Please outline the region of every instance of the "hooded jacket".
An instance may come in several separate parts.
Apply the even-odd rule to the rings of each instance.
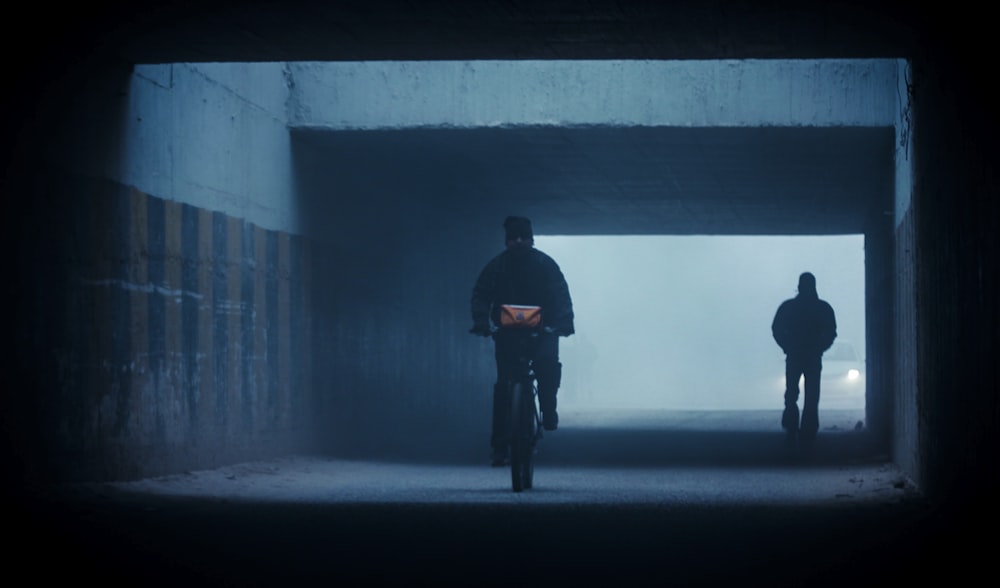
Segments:
[[[559,266],[550,256],[532,247],[506,249],[487,263],[481,272],[473,288],[471,299],[471,311],[474,325],[481,326],[489,324],[499,325],[500,305],[511,304],[540,306],[542,310],[542,325],[557,329],[561,335],[567,336],[574,333],[574,316],[571,298],[565,278]]]
[[[801,289],[795,298],[786,300],[779,306],[772,323],[772,332],[774,339],[786,354],[797,355],[820,355],[830,348],[837,334],[835,316],[832,308],[826,301],[819,299],[815,290]]]

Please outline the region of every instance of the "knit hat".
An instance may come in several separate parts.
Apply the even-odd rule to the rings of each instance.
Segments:
[[[517,216],[508,216],[505,220],[503,225],[505,230],[505,237],[507,241],[515,240],[520,237],[523,240],[533,239],[533,234],[531,222],[528,218]]]
[[[800,293],[816,293],[816,280],[814,275],[809,272],[805,272],[799,275],[798,289]]]

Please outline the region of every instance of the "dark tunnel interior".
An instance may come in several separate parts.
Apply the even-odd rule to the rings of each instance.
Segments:
[[[417,384],[417,394],[428,394],[420,382],[447,382],[449,347],[426,349],[420,331],[440,332],[441,324],[419,320],[415,330],[398,328],[420,313],[420,304],[449,307],[457,317],[445,323],[457,333],[466,330],[468,294],[479,267],[500,246],[499,220],[516,209],[530,216],[541,233],[563,236],[840,236],[858,234],[874,273],[887,252],[880,236],[889,231],[893,172],[893,132],[891,128],[627,128],[598,126],[577,128],[517,127],[479,129],[351,130],[295,129],[293,145],[307,231],[323,244],[314,260],[321,281],[316,291],[336,293],[315,302],[330,313],[331,332],[363,340],[380,331],[391,339],[390,349],[407,348],[405,364],[414,380],[392,375],[390,389],[399,390]],[[488,407],[467,400],[468,391],[454,391],[465,408],[447,402],[428,417],[436,426],[416,425],[409,417],[416,401],[387,401],[390,391],[350,393],[371,384],[360,379],[344,382],[339,396],[331,394],[333,426],[325,445],[334,455],[481,462]],[[616,454],[634,454],[636,460],[672,460],[746,461],[742,448],[772,444],[782,433],[772,422],[781,405],[777,400],[768,418],[718,410],[692,430],[675,428],[677,417],[664,412],[658,428],[647,426],[656,410],[638,409],[637,427],[608,425],[608,437],[629,448]],[[883,432],[888,418],[877,401],[831,412],[827,430],[835,432],[824,444],[824,460],[888,459]],[[861,302],[862,317],[843,316],[844,324],[872,321],[852,335],[867,342],[867,329],[888,330],[881,283],[871,284],[862,269],[860,289],[871,295]],[[345,374],[379,370],[378,351],[368,357],[345,350],[338,357]],[[882,353],[876,346],[868,352],[867,364],[878,366]],[[569,418],[563,438],[570,447],[574,424]],[[872,377],[868,396],[885,394]],[[586,415],[583,432],[602,427]],[[348,316],[333,307],[348,308],[365,318]],[[348,202],[336,197],[341,193],[362,195]],[[741,353],[764,355],[758,344]],[[614,451],[580,451],[589,455],[614,455]],[[550,458],[569,458],[571,449]],[[765,461],[776,456],[758,451]]]
[[[991,38],[988,18],[899,2],[653,4],[548,2],[291,2],[164,2],[111,6],[26,7],[25,38],[6,38],[15,89],[5,95],[3,192],[11,207],[5,241],[15,260],[12,361],[19,385],[3,394],[7,496],[15,514],[12,571],[37,577],[39,561],[57,561],[83,580],[118,585],[467,584],[637,584],[810,586],[881,585],[945,577],[967,585],[989,575],[990,543],[980,538],[997,518],[997,247],[998,223],[993,144],[999,122],[979,65]],[[501,245],[500,220],[511,212],[531,217],[541,237],[859,237],[863,240],[865,407],[823,435],[808,463],[787,459],[772,411],[666,414],[643,409],[598,423],[582,412],[549,437],[538,454],[539,483],[533,492],[511,493],[507,474],[487,465],[488,401],[494,363],[489,343],[467,335],[470,281]],[[131,184],[121,152],[130,97],[125,83],[137,64],[284,63],[299,61],[853,59],[906,60],[901,134],[891,127],[505,126],[478,128],[286,129],[302,233],[252,224],[239,216],[242,195],[221,190],[213,198],[238,202],[227,212],[174,199],[176,165],[192,152],[153,140],[155,190]],[[188,378],[181,400],[161,402],[174,377]],[[175,129],[189,121],[157,97]],[[175,89],[168,74],[151,82],[155,92]],[[314,462],[282,458],[301,449],[318,454]],[[910,178],[895,177],[897,158],[905,156]],[[218,186],[189,183],[182,188],[212,193]],[[208,124],[190,136],[212,139]]]

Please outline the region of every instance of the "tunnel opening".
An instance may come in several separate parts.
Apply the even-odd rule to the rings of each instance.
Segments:
[[[882,214],[891,176],[892,128],[880,127],[788,128],[566,127],[552,125],[491,128],[294,129],[292,133],[308,235],[317,240],[316,269],[314,326],[331,358],[317,365],[328,437],[323,446],[333,455],[423,460],[480,460],[487,442],[494,371],[492,346],[469,340],[468,294],[480,268],[503,247],[501,222],[508,213],[531,217],[541,250],[551,246],[551,239],[566,239],[572,252],[585,239],[673,239],[708,252],[724,243],[774,240],[794,252],[813,239],[818,250],[831,250],[830,242],[844,238],[853,248],[852,280],[869,286],[854,289],[854,304],[832,303],[861,324],[844,338],[871,348],[866,323],[880,329],[883,287],[871,277],[884,274],[879,255],[887,250],[875,236],[889,217]],[[747,406],[746,398],[729,392],[731,411],[683,404],[653,409],[666,419],[650,421],[650,406],[632,404],[628,420],[614,422],[608,409],[575,411],[571,392],[573,373],[568,373],[564,407],[577,414],[561,421],[562,439],[579,439],[596,456],[620,441],[631,447],[643,444],[666,450],[648,459],[732,463],[766,454],[781,434],[779,400],[770,408]],[[794,295],[798,274],[809,268],[819,276],[821,294],[833,286],[821,267],[834,262],[804,262],[769,280],[778,289],[764,296],[753,332],[761,339],[721,350],[701,349],[701,354],[740,357],[758,353],[780,398],[783,358],[768,329],[779,301]],[[822,414],[824,430],[850,432],[884,425],[884,413],[868,418],[873,403],[867,401],[834,419]],[[832,460],[870,453],[868,447],[855,447],[856,434],[823,441]],[[591,314],[598,316],[636,305],[609,301]],[[704,268],[725,267],[733,261],[704,260]],[[696,413],[709,418],[680,422],[675,417]],[[735,283],[727,293],[740,298],[746,289]],[[449,308],[447,320],[425,309]],[[574,456],[551,451],[551,457],[573,461]],[[740,269],[753,267],[757,260],[739,262]],[[630,289],[637,276],[629,276],[622,289]],[[871,386],[872,398],[880,398],[878,384]],[[567,339],[566,351],[583,339]],[[378,239],[371,239],[371,227],[378,227]]]
[[[701,55],[701,54],[738,55],[742,53],[748,54],[790,53],[790,54],[836,53],[837,46],[841,48],[840,54],[865,54],[863,50],[858,50],[862,45],[864,38],[877,39],[877,42],[870,44],[873,49],[870,54],[895,54],[893,48],[898,46],[894,44],[901,36],[901,32],[907,32],[906,23],[911,22],[912,16],[908,18],[906,15],[912,14],[912,11],[895,11],[890,18],[886,18],[884,22],[891,23],[891,27],[877,27],[877,22],[867,23],[865,26],[857,26],[859,15],[853,11],[827,11],[823,18],[813,19],[811,18],[793,20],[810,26],[801,29],[798,39],[812,39],[811,50],[801,50],[801,45],[799,50],[794,49],[794,42],[789,43],[789,39],[781,35],[773,35],[775,30],[775,23],[781,19],[768,18],[765,14],[725,14],[726,18],[721,22],[722,26],[719,26],[720,23],[711,23],[706,29],[710,33],[700,36],[696,30],[688,30],[695,19],[688,19],[688,18],[667,18],[654,21],[643,14],[642,16],[646,21],[642,23],[643,26],[636,27],[628,25],[627,21],[625,21],[625,26],[621,27],[627,33],[627,43],[620,43],[624,50],[615,51],[607,49],[607,47],[592,48],[594,47],[593,43],[581,42],[581,39],[574,35],[575,30],[570,30],[572,27],[568,28],[562,27],[551,24],[537,27],[524,27],[520,20],[513,27],[494,27],[487,30],[523,31],[529,29],[533,31],[558,29],[559,32],[570,31],[559,36],[560,42],[552,43],[549,39],[540,37],[535,44],[524,42],[524,39],[518,39],[519,42],[511,44],[506,51],[497,50],[492,48],[488,50],[482,48],[489,43],[490,37],[486,36],[486,41],[483,40],[482,30],[487,27],[465,27],[469,31],[465,38],[472,39],[464,48],[441,50],[441,35],[411,35],[402,40],[410,40],[412,42],[413,38],[428,39],[429,46],[424,46],[422,51],[410,49],[411,53],[408,56],[413,57],[415,55],[430,55],[439,58],[443,53],[448,55],[461,54],[463,51],[477,54],[497,55],[497,54],[512,55],[518,58],[535,54],[530,52],[531,47],[536,47],[535,53],[542,53],[536,49],[538,46],[544,47],[546,54],[586,54],[589,48],[591,54],[608,55],[608,54],[647,54],[647,52],[655,54],[655,48],[660,48],[661,52],[664,45],[683,45],[684,39],[698,39],[698,43],[693,43],[689,49],[679,51],[681,54],[692,55],[693,54]],[[907,432],[905,436],[902,436],[902,441],[913,440],[919,436],[925,444],[929,443],[931,445],[929,455],[931,456],[925,460],[923,454],[928,452],[922,451],[917,455],[917,447],[904,447],[902,451],[896,451],[904,455],[903,460],[909,452],[915,456],[911,459],[916,460],[916,465],[926,467],[923,461],[929,461],[932,467],[937,463],[950,461],[958,451],[951,450],[955,447],[961,448],[963,439],[957,439],[952,441],[945,441],[946,438],[943,435],[940,443],[936,438],[942,427],[926,427],[925,424],[929,420],[931,425],[940,424],[943,419],[946,424],[948,421],[946,417],[925,418],[918,421],[916,418],[904,422],[914,424],[912,433]],[[396,57],[393,53],[406,53],[408,46],[403,42],[385,42],[391,35],[379,34],[379,31],[395,31],[399,29],[400,16],[390,11],[379,11],[379,14],[389,14],[391,21],[385,30],[372,27],[365,30],[376,32],[369,34],[369,40],[375,40],[367,45],[368,48],[364,49],[365,43],[348,44],[351,49],[361,45],[363,50],[342,50],[339,55],[347,54],[350,58],[369,57],[373,55],[383,59]],[[923,296],[930,299],[930,304],[926,301],[922,304],[919,325],[932,334],[942,329],[934,329],[934,331],[927,327],[937,327],[937,315],[932,312],[929,315],[925,308],[934,307],[933,302],[942,299],[946,302],[952,297],[950,289],[945,289],[943,294],[926,287],[925,282],[929,280],[925,279],[917,284],[919,287],[914,289],[914,291],[924,295],[929,293],[929,296]],[[219,40],[226,38],[226,35],[211,35],[211,42],[209,43],[215,52],[212,51],[198,51],[196,47],[197,43],[179,43],[177,47],[187,47],[188,49],[167,50],[158,55],[166,55],[168,59],[178,55],[196,56],[192,58],[201,58],[205,56],[243,54],[237,50],[221,51],[220,53],[218,48],[223,47],[224,41]],[[878,559],[883,563],[891,558],[887,556],[884,549],[875,544],[879,542],[885,543],[887,537],[891,539],[891,532],[884,529],[876,529],[877,532],[867,535],[874,538],[870,543],[859,546],[855,544],[854,552],[867,552],[878,555],[871,558],[873,562]],[[655,24],[656,22],[673,23],[679,23],[684,35],[657,35],[660,43],[646,43],[644,40],[635,36],[637,30],[658,30],[658,27],[650,25]],[[178,190],[181,198],[188,197],[189,199],[194,191],[194,205],[200,207],[199,210],[204,211],[211,211],[211,201],[208,204],[197,200],[198,192],[188,189],[187,192],[183,188],[185,186],[183,173],[186,171],[183,165],[184,161],[179,157],[176,165],[176,171],[173,176],[164,176],[170,180],[171,185],[176,184],[181,187]],[[825,565],[827,560],[819,562],[820,565],[814,565],[813,561],[797,566],[790,566],[785,574],[780,573],[778,575],[781,578],[788,577],[790,578],[805,568],[803,566],[811,566],[820,575],[827,572],[832,566],[838,565],[848,559],[837,550],[836,546],[830,552],[836,554],[829,559],[830,565]],[[344,330],[348,336],[345,347],[361,350],[355,354],[360,361],[367,357],[369,349],[367,346],[370,340],[364,337],[366,333],[362,327],[350,328]],[[909,408],[915,411],[920,399],[922,406],[920,407],[924,411],[933,412],[936,407],[952,408],[952,404],[942,402],[934,402],[937,397],[933,394],[925,392],[928,382],[923,380],[920,382],[922,394],[919,398],[913,398]],[[161,35],[147,35],[148,27],[119,27],[125,29],[141,32],[139,36],[142,41],[133,44],[139,48],[157,47],[159,44],[154,37],[160,37]],[[603,42],[603,40],[609,38],[607,20],[596,23],[592,18],[576,19],[584,23],[585,26],[591,27],[596,38]],[[952,208],[937,204],[933,198],[925,198],[922,203],[927,205],[925,206],[926,218],[941,214],[942,217],[946,217]],[[192,445],[200,451],[201,454],[206,455],[208,460],[219,459],[215,457],[219,453],[213,444],[205,442],[203,438],[194,438]],[[935,172],[929,178],[931,181],[928,184],[932,190],[936,186],[935,181],[946,181],[951,170],[959,168],[949,159],[943,165],[943,172]],[[912,383],[912,387],[901,387],[903,393],[908,393],[909,390],[916,390],[916,382],[911,380],[915,380],[915,369],[911,363],[903,363],[901,360],[899,371],[908,376],[906,384]],[[236,30],[232,38],[244,39],[249,36],[245,33],[254,27],[247,28],[245,18],[228,19],[236,25]],[[925,229],[932,221],[924,220],[922,225],[912,221],[912,215],[907,214],[906,223],[903,226],[903,235],[911,235],[914,232],[913,225],[917,224],[917,232],[920,235],[919,229]],[[934,276],[934,270],[945,265],[940,260],[948,258],[945,254],[939,254],[928,258],[928,269],[925,274]],[[907,351],[912,351],[917,345],[916,337],[908,337],[910,334],[915,334],[916,328],[912,332],[910,330],[903,330],[899,338],[904,340]],[[932,92],[935,84],[916,84],[924,95],[922,97],[934,99],[940,97],[940,92]],[[712,533],[702,531],[694,535],[696,539],[706,538],[705,542],[695,540],[696,549],[701,547],[703,543],[711,548],[711,544],[714,540]],[[363,39],[365,35],[323,35],[322,38],[333,39],[332,43],[341,43],[345,37]],[[925,236],[923,238],[909,241],[903,241],[900,246],[901,249],[915,242],[917,245],[930,242],[936,245],[938,242]],[[272,42],[269,49],[266,49],[267,55],[278,56],[279,58],[287,58],[287,54],[274,48],[280,45]],[[431,554],[431,558],[444,551],[439,543],[428,543],[428,554]],[[322,550],[324,558],[317,559],[317,565],[327,566],[329,568],[341,569],[335,565],[330,565],[329,557],[326,557],[328,550]],[[660,546],[654,543],[644,546],[644,549],[636,550],[642,558]],[[744,38],[742,44],[739,39],[730,38],[734,30],[742,30],[751,33],[747,38]],[[886,403],[881,397],[887,397],[893,391],[885,386],[883,382],[880,397],[873,397],[873,401]],[[922,119],[930,120],[934,118],[933,110],[938,106],[932,103],[924,108],[924,113],[931,112],[931,114],[924,114]],[[723,529],[723,535],[725,535],[724,529],[729,528],[731,530],[733,526],[729,516],[728,510],[721,519],[725,524],[719,528]],[[894,359],[890,353],[881,352],[877,359],[887,365]],[[887,303],[869,305],[870,308],[880,308],[886,310],[885,314],[891,314],[893,308]],[[852,525],[848,530],[853,533],[856,529],[864,532],[872,531],[874,525],[867,524],[857,529]],[[101,447],[100,455],[113,455],[118,448],[114,447],[107,448]],[[755,17],[747,21],[745,29],[734,23],[739,23],[741,15]],[[366,365],[357,371],[362,373],[358,377],[359,380],[363,377],[369,377],[375,370],[365,370]],[[239,554],[242,558],[246,553],[246,542],[237,542],[237,548],[240,552]],[[432,22],[453,18],[452,15],[441,12],[441,17],[428,19]],[[794,531],[803,527],[801,519],[794,522],[788,529]],[[879,352],[879,345],[874,344],[878,342],[873,340],[870,347],[873,357]],[[932,375],[949,371],[941,368],[936,362],[931,373]],[[906,542],[907,547],[915,541],[918,542],[924,533],[908,534],[917,538]],[[808,540],[799,542],[804,545],[804,550],[813,548],[815,542]],[[183,123],[184,120],[198,121],[199,117],[196,116],[175,117]],[[364,525],[368,525],[369,521],[364,519],[357,525],[364,536],[365,530]],[[681,559],[692,551],[690,549],[673,550],[673,552],[681,554]],[[933,139],[946,139],[940,143],[947,146],[950,136],[940,137],[929,134]],[[736,570],[734,575],[743,571],[739,566],[732,565],[720,567]],[[932,342],[929,347],[930,351],[924,351],[923,357],[933,356],[934,347]],[[946,356],[940,363],[946,368],[950,365],[951,356]],[[188,183],[189,186],[208,185],[209,187],[215,187],[210,183],[200,183],[194,181]],[[834,533],[838,541],[843,538],[851,539],[846,533]],[[611,568],[628,569],[627,566],[622,566],[620,561],[615,561]],[[879,10],[862,11],[866,17],[880,13]],[[326,525],[327,528],[337,528],[337,521],[330,525],[324,518],[321,524]],[[411,99],[414,97],[404,94],[403,98],[414,104],[420,103],[420,101]],[[99,38],[102,44],[107,44],[107,39],[101,35],[91,35],[95,39]],[[620,523],[620,512],[613,513],[609,520],[617,520]],[[412,539],[412,534],[397,533],[396,536],[403,537],[408,540]],[[154,183],[152,187],[142,186],[143,181],[138,182],[141,187],[156,193]],[[159,509],[159,512],[174,514],[176,509]],[[852,565],[850,574],[855,574],[856,577],[859,566]],[[276,570],[277,577],[286,577],[283,573],[287,570]],[[113,136],[113,133],[97,133],[91,136]],[[412,551],[405,552],[411,554],[406,563],[410,563],[416,559],[412,554]],[[916,41],[926,41],[922,35],[914,35]],[[371,226],[357,230],[360,232],[371,232]],[[468,538],[468,533],[454,533],[458,537]],[[930,68],[931,79],[934,79],[933,75],[938,71],[934,67]],[[215,551],[207,550],[208,558],[215,557]],[[315,535],[312,534],[298,534],[311,540]],[[391,310],[394,307],[392,301],[383,305]],[[448,22],[448,32],[454,30],[453,22]],[[766,520],[764,526],[773,526],[774,522],[772,520]],[[685,537],[684,533],[671,533],[670,536]],[[735,550],[734,553],[738,550],[741,553],[747,552],[742,545]],[[87,440],[90,437],[76,436],[74,440]],[[149,544],[145,537],[141,538],[145,540],[137,542],[145,546]],[[912,274],[912,267],[903,267],[901,269]],[[391,551],[382,545],[379,550],[384,553]],[[921,54],[933,54],[933,49],[928,49],[926,52],[922,50]],[[934,232],[932,237],[941,235],[946,231],[942,228],[940,233]],[[883,272],[886,276],[892,276],[891,268]],[[178,149],[169,150],[171,153],[181,154],[182,151]],[[768,43],[768,38],[775,41],[774,37],[783,37],[775,42]],[[831,520],[825,516],[818,522],[822,523]],[[886,270],[886,263],[879,265],[879,270]],[[347,550],[349,556],[357,553],[357,550]],[[252,438],[248,441],[241,439],[245,443],[255,443],[256,440]],[[401,569],[412,570],[412,566],[399,566]],[[581,560],[580,552],[573,555],[578,561]],[[960,290],[962,285],[960,280],[958,286],[953,286],[955,290]],[[947,395],[949,398],[962,396],[964,399],[967,395]],[[375,528],[383,528],[377,518]],[[653,524],[659,525],[662,521],[658,518],[655,519]],[[313,57],[317,52],[313,51],[304,52]],[[258,566],[251,570],[251,573],[259,573]],[[661,525],[661,529],[670,529],[671,525]],[[201,136],[209,135],[203,129],[200,129]],[[870,321],[874,331],[877,327],[875,327],[876,320]],[[420,528],[421,525],[410,525],[406,528]],[[715,50],[712,50],[712,39],[717,39],[715,42]],[[960,274],[964,266],[962,264],[957,265]],[[898,513],[892,509],[888,509],[894,517]],[[105,549],[103,551],[113,553],[119,550]],[[834,526],[842,530],[846,527],[839,524]],[[273,561],[281,562],[282,558],[270,558]],[[737,528],[748,528],[745,524],[737,525]],[[961,150],[953,150],[959,154],[954,157],[961,157]],[[322,22],[324,19],[312,18],[315,22]],[[379,94],[372,92],[367,93],[368,96],[375,96]],[[901,207],[904,213],[909,209],[909,206]],[[742,481],[736,485],[745,487],[747,485]],[[580,509],[574,509],[572,512],[574,515],[580,512]],[[356,517],[346,517],[350,521],[358,520]],[[888,297],[892,303],[891,296],[883,296],[883,303]],[[706,498],[700,495],[697,497],[701,502]],[[915,353],[901,359],[911,359]],[[939,479],[948,477],[939,474],[936,476]],[[898,550],[901,555],[906,553],[905,549]],[[800,515],[804,511],[797,509],[795,512]],[[357,561],[366,561],[365,558],[355,558]],[[228,108],[220,108],[219,110],[230,112]],[[615,537],[616,542],[620,533],[617,535],[613,533],[611,535]],[[948,226],[944,221],[940,223],[942,227]],[[452,347],[456,346],[450,341],[446,343]],[[672,569],[671,566],[661,566],[664,569]],[[192,180],[203,180],[203,178],[193,177]],[[227,194],[239,193],[232,191],[223,192]],[[768,78],[758,77],[759,80],[766,81]],[[891,333],[886,333],[883,339],[888,338]],[[432,514],[441,518],[436,510]],[[921,157],[922,162],[931,156]],[[759,544],[767,544],[767,541],[758,541]],[[770,511],[765,511],[765,516],[770,516]],[[226,525],[215,525],[216,527],[225,528]],[[294,27],[284,27],[286,30],[292,30]],[[219,152],[226,152],[225,149],[216,149]],[[834,516],[838,517],[842,511],[838,511]],[[388,520],[390,517],[382,517],[380,520]],[[701,574],[703,570],[699,568],[696,573]],[[478,50],[478,53],[469,49],[471,47]],[[606,555],[606,554],[598,554],[598,551],[595,549],[593,554]],[[212,520],[214,517],[206,518],[202,517],[205,520]],[[923,90],[928,87],[931,87],[932,91]],[[806,14],[799,10],[799,16]],[[947,117],[939,117],[950,121],[951,119]],[[204,463],[206,459],[204,456],[200,463]],[[535,511],[530,512],[531,517],[535,515]],[[837,499],[841,500],[842,495],[837,495]],[[417,544],[414,540],[409,547]],[[359,568],[370,567],[362,564]],[[302,43],[295,45],[301,47],[305,45]],[[948,280],[940,280],[943,283],[948,283]],[[655,561],[657,558],[649,558],[650,561]],[[237,205],[237,208],[243,207],[241,203]],[[914,309],[904,309],[913,311],[913,314],[916,314]],[[161,143],[160,141],[152,141],[155,144]],[[438,291],[432,292],[436,296],[439,293]],[[724,561],[723,559],[716,558],[716,561]],[[573,49],[573,47],[582,47],[582,49]],[[975,435],[973,435],[971,441],[975,441]],[[585,528],[585,525],[573,528]],[[587,567],[582,568],[588,571],[591,569]],[[941,84],[942,87],[947,87],[947,84]],[[175,164],[171,162],[171,170]],[[384,535],[392,536],[392,532]],[[220,541],[219,544],[226,543],[226,541]],[[933,380],[929,383],[934,384],[936,380]],[[819,32],[824,34],[809,34]],[[910,251],[908,248],[905,250],[908,254]],[[904,285],[908,285],[910,282],[904,282]],[[885,322],[889,322],[889,319],[883,319]],[[177,468],[177,471],[181,471],[183,468]],[[329,489],[323,491],[329,494]],[[781,533],[786,529],[781,527]],[[297,568],[303,569],[303,566],[300,565]],[[870,290],[875,291],[877,288],[871,288]],[[250,35],[257,39],[257,35]],[[711,549],[701,551],[710,552]],[[857,562],[851,561],[851,564],[856,564]],[[281,22],[285,22],[284,19],[279,19]],[[76,53],[79,54],[81,52],[77,49]],[[943,411],[950,414],[952,411]],[[181,517],[172,517],[179,520]],[[175,534],[181,537],[182,533]],[[883,351],[886,347],[885,345],[882,346]],[[944,251],[949,251],[946,246]],[[334,333],[339,336],[339,331]],[[220,22],[225,19],[217,19]],[[428,22],[428,20],[422,20],[422,22]],[[45,68],[38,68],[39,70],[44,70]],[[945,218],[941,220],[945,221],[949,219]],[[940,305],[947,308],[948,305]],[[390,386],[396,382],[390,382]],[[695,525],[689,525],[692,529]],[[677,527],[675,524],[673,527],[675,530]],[[870,558],[864,558],[866,562]],[[212,106],[218,108],[214,103]],[[147,180],[144,181],[149,184],[150,182]],[[826,493],[830,494],[828,488]],[[881,511],[886,511],[886,509],[880,509]],[[369,570],[363,572],[368,574]],[[836,15],[843,14],[843,17]],[[843,26],[848,23],[850,26]],[[300,37],[305,38],[305,36],[299,35]],[[921,339],[921,346],[924,345]],[[960,403],[959,406],[966,406]],[[343,520],[345,517],[338,517]],[[190,536],[192,533],[185,533]],[[374,541],[373,544],[380,544]],[[790,51],[788,47],[793,47]],[[974,231],[970,232],[974,236]],[[889,248],[891,257],[891,247]],[[361,295],[356,296],[361,299]],[[454,327],[452,331],[457,331]],[[926,449],[926,447],[921,447],[921,449]],[[93,540],[88,543],[93,544]],[[893,567],[893,566],[883,566],[883,567]],[[343,363],[348,364],[347,360]],[[197,160],[197,158],[188,159]],[[976,461],[971,458],[970,461]],[[849,542],[844,545],[850,545]],[[312,569],[307,566],[306,569]],[[702,567],[711,567],[711,566],[702,566]],[[843,51],[844,48],[849,50]],[[943,65],[940,69],[944,69]],[[196,96],[200,100],[200,96]],[[946,148],[943,152],[947,152]],[[456,325],[448,325],[452,327]],[[397,339],[393,339],[394,343]],[[943,450],[939,450],[942,446]],[[495,509],[487,509],[493,511]],[[147,520],[145,516],[143,520]],[[306,553],[310,553],[307,549]],[[880,574],[880,575],[888,575],[888,574]],[[846,579],[847,575],[843,575]],[[377,11],[372,11],[373,14]],[[653,50],[648,48],[653,47]],[[81,136],[86,136],[82,133]],[[164,151],[169,151],[165,148]],[[916,425],[922,426],[919,428]],[[963,462],[959,459],[958,462]],[[243,136],[245,142],[245,135]],[[673,522],[673,521],[666,521],[666,522]]]
[[[129,117],[120,120],[129,158],[107,215],[125,252],[144,262],[135,274],[99,274],[97,284],[137,283],[135,302],[108,295],[107,306],[120,318],[134,305],[150,305],[150,325],[124,353],[108,342],[94,357],[165,357],[166,373],[185,373],[182,387],[156,375],[120,382],[120,390],[149,390],[178,408],[176,434],[202,444],[229,436],[226,461],[304,446],[354,455],[450,456],[456,438],[480,440],[489,418],[492,353],[468,336],[468,292],[477,272],[501,244],[498,224],[507,213],[525,213],[541,234],[581,235],[871,234],[871,225],[889,223],[894,140],[888,99],[864,109],[871,95],[882,96],[895,71],[892,62],[729,62],[469,62],[419,63],[158,64],[138,67],[130,82]],[[146,165],[180,144],[186,146],[171,173],[152,172]],[[176,307],[166,304],[157,288],[146,292],[146,275],[159,286],[189,293]],[[806,93],[801,106],[785,112],[774,86]],[[159,425],[151,418],[138,429],[136,439],[112,440],[107,446],[131,448]],[[754,91],[710,90],[733,74],[754,85]],[[848,99],[827,104],[845,79],[879,81],[854,86]],[[173,445],[153,444],[158,467],[173,467]],[[128,394],[120,395],[121,414],[139,410]],[[814,115],[813,102],[831,106]],[[217,459],[205,451],[194,462]]]
[[[536,237],[536,246],[559,261],[573,294],[578,332],[562,342],[563,382],[559,406],[574,417],[567,420],[598,427],[615,425],[626,414],[633,423],[677,422],[678,415],[712,411],[712,418],[696,419],[700,429],[776,429],[772,417],[782,409],[784,386],[784,355],[771,336],[770,324],[778,303],[795,295],[798,274],[808,270],[817,276],[819,296],[833,305],[839,326],[836,344],[825,354],[820,406],[821,427],[836,431],[854,427],[865,415],[865,265],[863,235],[802,236],[610,235],[574,236],[546,235]]]

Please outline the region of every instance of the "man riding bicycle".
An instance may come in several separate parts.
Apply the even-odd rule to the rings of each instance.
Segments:
[[[530,353],[537,382],[539,403],[544,429],[552,431],[558,427],[557,394],[561,379],[561,364],[559,360],[558,337],[574,334],[574,313],[567,283],[559,266],[550,256],[535,248],[531,223],[527,217],[509,216],[504,222],[506,249],[487,263],[475,283],[471,297],[472,333],[489,337],[500,324],[501,305],[537,306],[541,308],[543,330],[533,341]],[[498,379],[494,385],[491,442],[493,451],[492,462],[494,466],[504,465],[507,449],[503,431],[503,419],[507,408],[504,383],[512,369],[516,368],[518,350],[513,340],[500,331],[495,338],[495,353]]]

